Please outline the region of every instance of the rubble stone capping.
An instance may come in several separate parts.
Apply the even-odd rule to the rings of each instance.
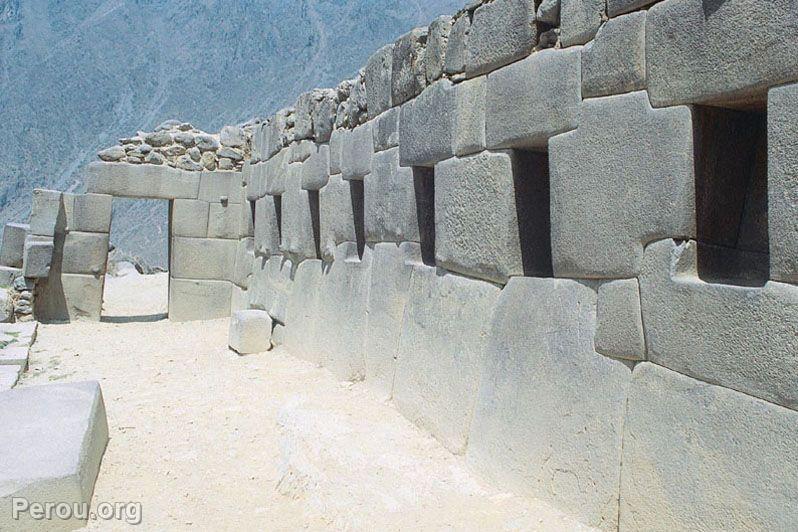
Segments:
[[[589,525],[602,529],[798,529],[798,424],[798,121],[798,14],[791,0],[473,0],[460,11],[411,30],[374,52],[362,69],[332,88],[306,88],[289,107],[211,135],[174,120],[103,151],[85,174],[87,195],[35,190],[30,225],[7,227],[0,250],[0,283],[14,284],[19,311],[54,320],[99,319],[112,197],[170,200],[170,320],[202,320],[234,316],[230,346],[257,355],[276,345],[349,381],[363,380],[487,480],[510,492],[542,499]]]

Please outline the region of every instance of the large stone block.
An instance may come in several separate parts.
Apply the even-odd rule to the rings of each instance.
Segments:
[[[455,123],[453,133],[453,155],[461,156],[480,152],[484,150],[486,145],[485,133],[486,121],[486,101],[487,79],[485,76],[464,81],[456,86],[456,106]]]
[[[238,240],[235,261],[235,268],[230,279],[233,284],[245,290],[248,289],[253,269],[253,265],[255,260],[254,245],[254,238],[249,237]]]
[[[467,41],[471,26],[471,19],[469,14],[464,12],[455,18],[452,27],[447,44],[447,48],[444,65],[444,72],[450,75],[456,75],[465,72],[468,55],[468,50]]]
[[[174,201],[172,210],[171,231],[173,236],[177,236],[203,238],[208,236],[209,203],[198,200],[185,200],[179,199]]]
[[[201,171],[198,199],[212,203],[217,203],[226,201],[230,203],[240,203],[242,199],[238,190],[241,184],[241,174],[238,172],[212,171]]]
[[[794,409],[798,409],[798,356],[798,286],[772,282],[759,289],[706,283],[698,278],[698,249],[694,241],[678,244],[671,240],[664,240],[647,246],[640,281],[644,325],[648,347],[648,360],[704,381],[721,385]]]
[[[105,194],[117,197],[161,199],[197,199],[199,191],[200,179],[200,172],[192,172],[161,165],[134,165],[122,163],[93,162],[88,165],[84,178],[87,192],[97,194]]]
[[[372,126],[372,122],[360,125],[343,137],[341,160],[341,168],[344,180],[361,180],[371,172],[371,160],[374,152]]]
[[[231,305],[231,285],[230,281],[210,280],[196,280],[171,278],[169,288],[169,320],[179,322],[219,319],[230,315]]]
[[[296,140],[308,139],[312,137],[313,133],[312,112],[314,105],[314,100],[312,92],[304,92],[298,98],[294,107],[294,136]]]
[[[392,66],[394,45],[390,44],[383,47],[373,54],[369,59],[365,69],[365,79],[368,113],[369,119],[373,119],[385,111],[392,107]]]
[[[490,322],[499,294],[499,288],[489,283],[465,278],[423,265],[415,265],[398,351],[393,397],[399,411],[410,420],[431,434],[453,453],[462,454],[465,450],[484,361],[484,353]]]
[[[639,284],[637,279],[627,279],[608,282],[601,285],[598,290],[597,323],[594,345],[597,352],[610,357],[631,360],[645,360],[646,350],[642,319]]]
[[[433,84],[414,100],[402,106],[400,121],[400,161],[402,166],[431,166],[452,156],[456,109],[456,91],[451,81],[444,79]]]
[[[564,47],[580,44],[584,44],[593,39],[601,25],[606,13],[606,0],[561,0],[560,21],[560,41]]]
[[[581,49],[575,48],[566,50],[543,50],[523,60],[490,73],[487,82],[486,119],[486,140],[488,148],[522,148],[545,149],[550,137],[576,128],[579,122],[581,100]]]
[[[65,322],[81,320],[99,321],[101,316],[105,276],[99,276],[80,274],[61,274],[53,273],[49,278],[38,280],[36,288],[36,297],[34,301],[34,314],[37,320],[44,322]]]
[[[24,250],[26,238],[30,231],[30,227],[28,224],[8,223],[4,225],[2,241],[0,244],[0,266],[15,268],[21,268],[23,263]]]
[[[769,213],[768,224],[770,247],[770,274],[772,279],[789,283],[798,284],[798,84],[772,89],[769,94],[768,109],[768,209]]]
[[[343,144],[344,146],[346,136],[350,134],[350,130],[344,129],[337,129],[332,132],[329,145],[330,147],[330,174],[342,174],[342,164]]]
[[[419,223],[416,205],[416,182],[413,169],[399,166],[399,148],[394,148],[374,155],[372,172],[364,181],[364,221],[366,242],[400,242],[409,241],[416,242],[420,241]]]
[[[111,225],[113,197],[109,195],[99,194],[77,194],[63,193],[63,200],[67,231],[75,231],[101,233],[109,233]]]
[[[321,260],[306,260],[297,265],[293,278],[286,307],[284,346],[292,355],[320,366],[326,348],[325,339],[318,335],[317,331],[320,321],[331,318],[322,314],[320,308],[320,293],[323,276],[323,264]]]
[[[411,284],[413,265],[421,262],[420,245],[406,242],[401,244],[387,243],[379,243],[374,246],[367,313],[368,319],[368,333],[365,339],[364,353],[365,365],[365,381],[368,386],[386,398],[391,397],[393,386],[396,360],[400,355],[398,349],[399,339],[402,331],[405,309]]]
[[[486,73],[513,62],[530,54],[537,41],[538,34],[535,22],[535,0],[495,0],[478,7],[474,13],[467,42],[466,74],[471,77]]]
[[[66,223],[65,215],[62,202],[62,193],[57,191],[40,189],[34,189],[32,194],[31,205],[30,228],[29,233],[33,235],[49,237],[53,237],[58,231],[63,231],[65,227]]]
[[[88,514],[85,520],[75,516],[68,520],[39,520],[30,505],[15,520],[11,511],[14,499],[21,499],[43,506],[47,503],[81,504],[90,505],[96,480],[108,440],[108,426],[102,393],[98,383],[93,381],[17,388],[0,394],[0,457],[0,530],[72,530],[87,525]]]
[[[311,155],[302,165],[302,188],[305,190],[318,190],[326,185],[330,175],[329,166],[330,166],[329,159],[330,154],[328,145],[316,145],[314,150]]]
[[[264,169],[263,180],[263,190],[264,194],[275,196],[285,193],[285,182],[290,170],[289,155],[290,157],[290,149],[284,149],[267,161]]]
[[[254,250],[256,255],[268,257],[275,254],[279,253],[280,235],[280,226],[281,206],[281,201],[280,197],[266,196],[255,202]]]
[[[798,28],[798,13],[793,0],[775,0],[764,2],[756,0],[728,0],[724,2],[701,0],[669,0],[652,6],[648,13],[646,31],[649,92],[653,106],[666,106],[684,103],[739,103],[764,102],[768,88],[787,82],[798,80],[798,39],[792,38]]]
[[[662,0],[607,0],[607,8],[608,16],[613,17],[639,9]]]
[[[399,146],[399,130],[400,108],[396,107],[389,110],[375,118],[372,125],[374,152],[378,152]]]
[[[333,175],[326,186],[319,193],[319,225],[321,258],[328,262],[334,260],[335,250],[339,244],[346,242],[358,242],[359,230],[355,216],[356,212],[364,208],[360,202],[364,199],[358,194],[357,189],[362,183],[343,180],[340,175]],[[365,189],[364,183],[361,190]],[[369,181],[372,176],[368,176]]]
[[[798,445],[798,413],[725,388],[706,384],[648,362],[634,367],[628,414],[624,424],[623,469],[621,477],[620,529],[661,531],[682,530],[794,530],[798,525],[798,509],[793,502],[798,496],[798,455],[793,451]]]
[[[234,269],[237,244],[236,240],[198,238],[174,237],[172,241],[171,267],[170,272],[173,277],[181,279],[214,280],[229,280]]]
[[[577,130],[552,138],[550,143],[552,256],[555,276],[583,278],[632,278],[639,273],[645,244],[653,240],[670,236],[695,234],[695,192],[694,119],[689,107],[652,110],[645,92],[586,100],[583,105],[581,124]]]
[[[312,117],[314,134],[316,141],[320,143],[325,143],[329,142],[334,125],[338,103],[337,98],[336,91],[332,89],[320,89],[315,92],[316,98]]]
[[[446,58],[446,53],[453,20],[451,16],[439,16],[430,24],[429,29],[427,45],[425,52],[424,61],[427,84],[431,84],[442,77]]]
[[[22,268],[15,268],[0,266],[0,287],[8,287],[12,286],[16,278],[22,276]]]
[[[263,310],[240,310],[232,314],[229,329],[229,347],[241,355],[267,352],[271,347],[272,318]]]
[[[613,19],[603,25],[592,42],[585,46],[582,53],[582,93],[584,98],[611,95],[645,89],[646,83],[645,26],[646,12],[642,11]]]
[[[63,251],[61,262],[61,269],[62,273],[87,274],[98,276],[106,274],[109,249],[109,235],[105,233],[90,233],[71,231],[64,238]]]
[[[256,258],[249,289],[249,302],[251,307],[256,309],[265,310],[276,322],[286,324],[287,307],[290,291],[293,286],[291,275],[293,266],[291,261],[278,254],[267,259],[260,257]]]
[[[597,354],[592,348],[596,319],[596,293],[593,287],[578,281],[554,279],[513,278],[503,290],[493,318],[485,352],[485,367],[469,439],[467,460],[483,477],[516,493],[544,500],[591,526],[607,530],[616,530],[623,421],[631,372],[623,363]]]
[[[487,152],[462,158],[453,158],[437,165],[435,171],[436,256],[438,265],[449,270],[499,283],[505,283],[509,277],[523,274],[545,276],[551,274],[551,253],[548,196],[548,169],[546,156],[516,151],[503,152]]]
[[[240,204],[232,203],[228,201],[223,203],[209,203],[208,230],[208,237],[215,239],[230,239],[237,240],[239,237],[239,228],[241,216],[241,211],[244,206]]]
[[[292,164],[286,182],[286,189],[281,201],[282,223],[280,249],[296,264],[306,259],[317,258],[318,253],[316,241],[319,234],[319,205],[311,201],[319,195],[301,189],[301,164]]]
[[[394,45],[392,53],[392,94],[391,99],[394,106],[402,104],[414,98],[423,91],[426,86],[426,76],[424,58],[428,32],[428,28],[415,28],[399,38]]]
[[[54,250],[54,239],[51,237],[28,235],[25,242],[23,261],[23,273],[26,278],[40,279],[48,277],[53,266]]]

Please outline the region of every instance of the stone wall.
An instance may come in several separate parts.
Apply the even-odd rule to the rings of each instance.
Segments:
[[[798,412],[798,13],[790,0],[542,0],[474,1],[453,17],[442,17],[377,51],[353,80],[302,94],[294,105],[252,126],[251,151],[239,174],[96,162],[90,191],[174,200],[170,314],[183,319],[219,316],[229,308],[265,310],[274,321],[273,342],[347,380],[362,380],[392,400],[403,414],[466,459],[478,473],[509,490],[547,500],[587,524],[608,530],[741,529],[794,529],[798,524]]]

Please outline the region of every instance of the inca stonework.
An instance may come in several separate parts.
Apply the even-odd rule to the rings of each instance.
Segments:
[[[376,52],[357,75],[333,88],[311,90],[271,117],[209,135],[177,121],[121,141],[87,169],[85,195],[36,190],[29,226],[8,225],[2,242],[2,280],[18,288],[15,314],[45,320],[100,319],[113,196],[170,200],[170,319],[208,320],[234,314],[230,344],[243,353],[281,344],[292,354],[326,367],[343,380],[362,380],[392,400],[401,413],[469,462],[474,471],[504,489],[545,500],[588,525],[607,530],[798,529],[798,139],[798,8],[793,0],[473,0],[462,11],[412,31]]]

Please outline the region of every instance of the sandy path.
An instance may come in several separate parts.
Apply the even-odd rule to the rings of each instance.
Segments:
[[[484,489],[467,471],[461,458],[452,456],[361,385],[347,385],[336,382],[330,374],[279,351],[241,358],[226,349],[228,320],[181,324],[163,321],[126,323],[122,316],[148,316],[165,312],[166,274],[108,279],[105,311],[113,322],[42,326],[31,356],[31,367],[20,385],[95,379],[101,382],[108,414],[111,438],[95,490],[94,503],[138,501],[143,505],[143,529],[259,530],[332,529],[496,529],[578,529],[562,515],[542,505]],[[104,530],[128,526],[120,522],[95,522],[89,527]]]

